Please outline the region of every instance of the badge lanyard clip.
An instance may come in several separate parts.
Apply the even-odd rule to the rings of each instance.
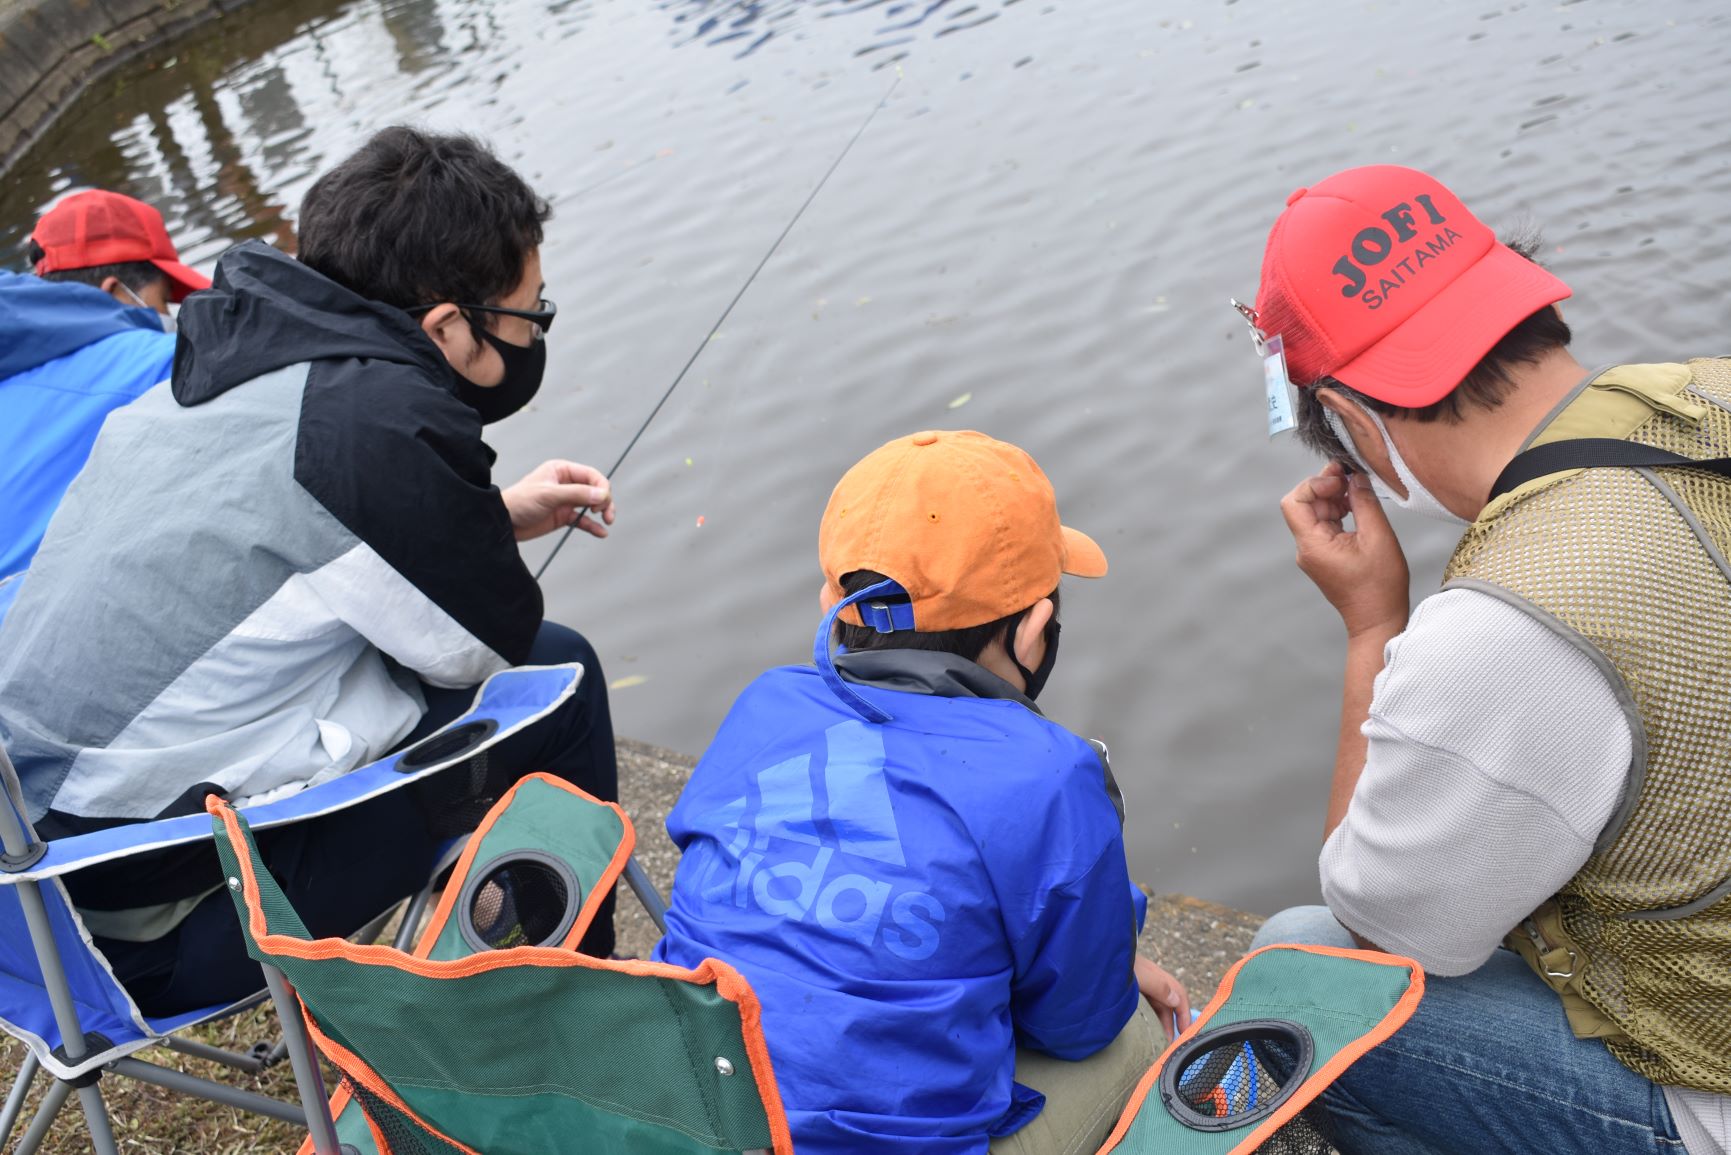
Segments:
[[[1287,371],[1281,334],[1269,336],[1261,329],[1257,310],[1234,299],[1229,299],[1232,306],[1244,319],[1249,328],[1256,353],[1263,361],[1267,407],[1268,434],[1270,438],[1296,428],[1296,394]]]

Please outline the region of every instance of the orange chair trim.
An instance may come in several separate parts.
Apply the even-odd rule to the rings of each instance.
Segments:
[[[1207,1027],[1210,1019],[1228,1000],[1240,971],[1252,959],[1269,950],[1292,949],[1384,965],[1408,967],[1412,978],[1406,991],[1380,1023],[1367,1034],[1349,1044],[1309,1076],[1302,1086],[1228,1154],[1249,1155],[1313,1100],[1360,1057],[1387,1039],[1409,1020],[1424,995],[1424,971],[1417,962],[1406,957],[1378,952],[1336,947],[1277,944],[1251,952],[1232,966],[1200,1017],[1175,1039],[1138,1083],[1117,1124],[1096,1155],[1108,1155],[1123,1140],[1159,1078],[1166,1063],[1179,1046]]]
[[[458,979],[499,969],[529,966],[589,969],[713,986],[721,997],[739,1007],[744,1045],[770,1128],[775,1155],[793,1155],[793,1145],[762,1024],[761,1004],[745,977],[728,964],[711,957],[694,969],[640,960],[602,960],[561,948],[524,946],[451,960],[432,960],[409,955],[388,946],[358,944],[335,938],[305,940],[269,931],[263,912],[262,898],[240,818],[231,805],[214,794],[206,798],[206,812],[221,821],[237,860],[246,908],[248,935],[267,953],[309,961],[344,959],[357,964],[399,970],[432,979]],[[323,1048],[326,1042],[307,1014],[308,1024]],[[465,852],[465,860],[479,843],[478,837]]]
[[[308,1030],[319,1049],[349,1078],[412,1120],[417,1125],[467,1155],[482,1155],[482,1153],[445,1134],[426,1120],[397,1095],[393,1089],[358,1056],[323,1033],[308,1014]],[[381,1137],[369,1116],[369,1125],[377,1142]]]
[[[340,1084],[329,1100],[328,1109],[333,1122],[339,1117],[350,1101],[351,1096],[346,1086]],[[371,1132],[380,1155],[389,1155],[389,1145],[385,1142],[370,1118],[363,1110],[362,1116]],[[296,1155],[317,1155],[310,1134],[298,1150]],[[306,1023],[308,1018],[303,1007],[302,1022]]]
[[[509,806],[519,788],[531,779],[565,791],[592,803],[612,810],[622,822],[622,834],[619,846],[607,866],[591,887],[561,948],[574,949],[622,874],[635,848],[635,827],[624,810],[616,804],[598,799],[563,779],[547,773],[534,773],[521,778],[498,800],[471,836],[451,875],[453,881],[467,878],[483,838]],[[462,889],[461,885],[448,885],[413,950],[414,957],[423,958],[429,954],[450,918]]]
[[[393,1155],[393,1150],[373,1119],[362,1108],[361,1117],[367,1127],[378,1155]],[[333,1121],[337,1119],[350,1102],[352,1097],[346,1085],[339,1085],[329,1100],[328,1109]],[[317,1155],[310,1133],[297,1151],[297,1155]]]
[[[742,1038],[771,1133],[773,1155],[793,1155],[792,1139],[762,1024],[761,1003],[746,979],[732,967],[715,959],[704,959],[698,974],[714,966],[715,983],[718,993],[740,1009]]]
[[[394,1150],[385,1136],[371,1116],[366,1114],[363,1108],[362,1115],[374,1144],[379,1155],[394,1155]],[[347,1103],[347,1090],[343,1087],[342,1091]]]

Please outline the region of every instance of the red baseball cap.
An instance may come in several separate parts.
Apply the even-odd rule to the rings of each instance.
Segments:
[[[1344,171],[1292,194],[1268,237],[1257,300],[1258,326],[1269,335],[1281,334],[1290,378],[1302,386],[1329,375],[1374,398],[1409,409],[1430,405],[1450,393],[1503,336],[1537,310],[1571,295],[1566,283],[1503,244],[1442,184],[1425,173],[1399,166],[1368,166]]]
[[[170,279],[172,301],[181,302],[189,293],[210,288],[210,280],[181,262],[158,210],[129,196],[104,190],[87,190],[64,197],[40,218],[31,237],[45,253],[34,269],[38,275],[54,272],[141,261],[154,265]]]

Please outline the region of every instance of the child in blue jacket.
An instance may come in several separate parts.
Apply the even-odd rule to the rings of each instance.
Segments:
[[[889,443],[858,463],[835,488],[820,528],[824,615],[811,666],[772,669],[738,698],[667,822],[683,854],[658,959],[689,967],[712,955],[736,966],[753,985],[797,1150],[803,1155],[892,1150],[927,1153],[1094,1152],[1153,1057],[1159,1033],[1137,992],[1168,1022],[1189,1012],[1183,987],[1134,951],[1146,899],[1128,878],[1115,785],[1099,749],[1043,716],[1034,703],[1057,658],[1059,575],[1103,576],[1107,560],[1092,539],[1059,524],[1052,485],[1022,450],[973,432],[925,432]]]

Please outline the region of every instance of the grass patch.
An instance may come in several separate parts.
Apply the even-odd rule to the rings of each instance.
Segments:
[[[301,1128],[109,1074],[98,1083],[109,1111],[119,1150],[168,1155],[197,1152],[212,1155],[295,1151],[307,1134]],[[250,1074],[157,1047],[137,1053],[138,1059],[297,1104],[298,1093],[290,1063],[286,1059],[258,1075]],[[275,1010],[267,1003],[249,1012],[192,1029],[185,1036],[216,1047],[244,1052],[257,1042],[279,1039]],[[60,1112],[41,1150],[49,1155],[86,1155],[91,1149],[76,1096]],[[0,1069],[15,1075],[27,1053],[22,1043],[9,1037],[0,1037]],[[12,1141],[21,1136],[51,1080],[40,1072]]]

